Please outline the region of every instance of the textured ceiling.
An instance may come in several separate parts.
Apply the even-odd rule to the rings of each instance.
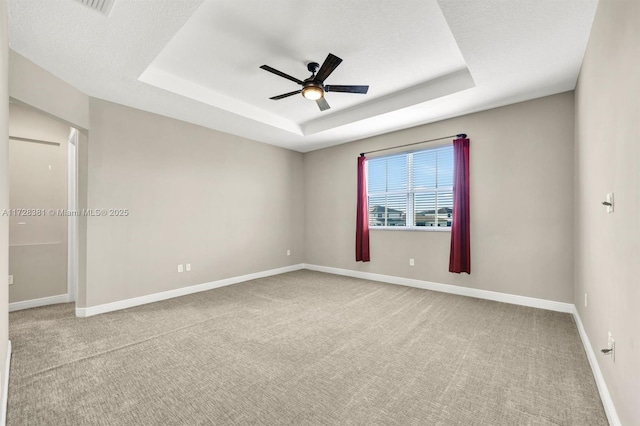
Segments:
[[[273,3],[264,1],[242,2],[205,2],[173,38],[142,76],[141,80],[165,89],[294,133],[309,134],[309,124],[332,115],[332,127],[347,124],[353,120],[336,120],[336,115],[347,109],[365,109],[363,117],[379,115],[379,108],[372,108],[371,102],[408,88],[423,93],[411,103],[430,100],[430,96],[422,89],[426,82],[467,68],[436,1],[408,0],[401,9],[392,9],[393,13],[380,13],[390,6],[389,0],[371,1],[356,14],[350,2],[336,3],[331,9],[331,19],[316,19],[316,16],[328,16],[325,4],[288,3],[286,7],[274,8]],[[300,89],[298,84],[258,69],[259,65],[267,64],[302,80],[310,76],[305,64],[314,61],[322,64],[330,50],[345,61],[326,80],[326,84],[365,84],[371,86],[367,95],[328,93],[325,97],[331,106],[331,110],[320,112],[315,102],[306,101],[301,95],[275,101],[269,97]],[[474,86],[470,77],[466,88]]]
[[[598,0],[489,0],[428,0],[347,2],[330,0],[323,2],[236,0],[116,0],[109,18],[73,0],[9,0],[9,47],[90,95],[272,144],[304,152],[378,134],[498,106],[574,89]],[[269,97],[298,89],[297,84],[259,69],[264,63],[300,79],[308,78],[307,61],[322,62],[330,51],[345,60],[325,82],[329,84],[369,84],[368,95],[333,93],[325,94],[332,109],[321,113],[315,104],[297,95],[274,102]]]

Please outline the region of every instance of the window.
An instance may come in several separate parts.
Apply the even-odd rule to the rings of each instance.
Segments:
[[[367,187],[370,228],[393,227],[409,229],[422,229],[431,228],[450,229],[452,221],[453,203],[453,145],[447,145],[429,149],[374,158],[367,160]]]

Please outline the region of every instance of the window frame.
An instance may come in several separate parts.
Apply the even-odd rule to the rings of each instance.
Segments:
[[[450,232],[453,226],[415,226],[415,209],[414,202],[416,194],[434,194],[436,198],[435,218],[437,223],[438,210],[437,197],[440,192],[453,194],[453,169],[452,172],[452,186],[438,187],[427,188],[413,189],[413,156],[417,153],[434,150],[447,146],[453,148],[453,142],[448,142],[427,148],[408,151],[403,151],[381,156],[370,158],[365,162],[365,174],[367,181],[367,206],[369,230],[392,231],[415,231],[438,232]],[[407,178],[407,190],[394,190],[390,191],[369,193],[369,160],[375,160],[400,155],[406,155]],[[386,225],[388,218],[388,214],[385,214],[385,226],[371,226],[371,209],[369,205],[369,201],[371,197],[389,196],[390,195],[406,195],[406,205],[407,212],[404,226],[392,226]],[[452,201],[452,210],[453,208],[453,199]]]

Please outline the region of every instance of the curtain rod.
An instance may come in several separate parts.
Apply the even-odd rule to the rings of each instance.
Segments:
[[[463,133],[460,134],[447,136],[433,139],[419,142],[402,145],[397,146],[393,147],[380,149],[371,151],[365,152],[360,153],[360,156],[365,156],[363,155],[368,154],[378,152],[395,149],[410,146],[426,143],[441,140],[455,137],[462,138],[466,138],[467,135]]]

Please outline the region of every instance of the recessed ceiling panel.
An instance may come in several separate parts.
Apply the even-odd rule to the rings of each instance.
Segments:
[[[7,0],[10,48],[88,95],[274,145],[304,152],[405,128],[574,89],[598,0],[497,0],[351,1],[235,0],[116,0],[108,17],[73,0]],[[322,62],[330,51],[345,60],[325,82],[329,84],[369,84],[368,95],[327,93],[330,109],[321,113],[315,104],[298,95],[274,102],[267,98],[296,89],[296,84],[258,68],[264,63],[303,80],[307,75],[306,62]]]
[[[364,118],[389,111],[389,106],[383,109],[370,107],[374,101],[405,90],[411,105],[433,99],[426,95],[422,97],[420,87],[440,78],[469,71],[436,1],[413,0],[402,2],[379,0],[358,3],[339,1],[320,2],[280,1],[225,1],[204,2],[142,74],[139,80],[158,87],[293,133],[304,134],[305,124],[321,119],[336,126],[347,123],[338,118],[343,111],[350,111],[351,122],[355,116]],[[311,76],[306,64],[313,61],[321,64],[330,52],[344,60],[324,83],[331,85],[370,85],[368,94],[326,93],[325,97],[332,109],[321,112],[315,103],[297,95],[274,101],[270,97],[301,89],[296,83],[260,69],[261,65],[266,64],[301,80]],[[367,106],[358,115],[352,113],[361,106]]]

